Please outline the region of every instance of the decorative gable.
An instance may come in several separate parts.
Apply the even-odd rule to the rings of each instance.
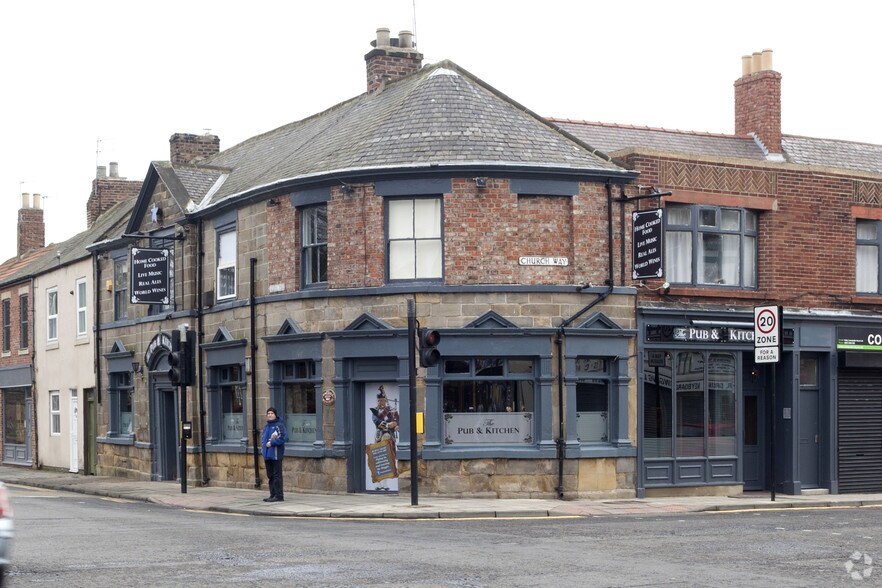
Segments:
[[[233,339],[230,333],[225,326],[219,327],[212,340],[212,343],[225,342],[232,341]]]
[[[484,314],[465,326],[465,328],[484,329],[519,329],[516,325],[503,317],[494,311],[489,311]]]
[[[304,332],[297,324],[297,323],[290,319],[286,319],[281,326],[276,335],[285,335],[300,334]]]
[[[393,330],[393,327],[387,323],[369,313],[364,313],[343,330],[348,331],[384,330]]]
[[[111,354],[116,353],[128,353],[124,345],[120,340],[116,340],[113,344],[110,351]]]
[[[602,330],[617,330],[619,331],[624,330],[616,323],[600,312],[596,312],[576,327],[576,328]]]

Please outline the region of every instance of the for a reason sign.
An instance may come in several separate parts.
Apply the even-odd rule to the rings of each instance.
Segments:
[[[149,249],[131,248],[131,304],[169,304],[169,261],[170,253],[169,249]]]

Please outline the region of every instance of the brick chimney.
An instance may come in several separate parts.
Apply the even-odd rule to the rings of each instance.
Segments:
[[[17,255],[21,256],[31,251],[45,247],[45,232],[44,213],[41,207],[42,201],[39,194],[33,194],[33,200],[29,193],[22,193],[21,198],[22,205],[18,213],[17,236]]]
[[[371,44],[375,48],[365,55],[367,74],[367,92],[371,93],[382,89],[386,82],[398,79],[420,70],[422,66],[423,55],[416,50],[413,41],[413,34],[409,31],[401,31],[398,38],[390,38],[390,32],[388,28],[378,28],[377,37]]]
[[[198,163],[199,161],[217,154],[220,150],[220,141],[218,136],[207,134],[203,135],[199,135],[180,133],[175,133],[170,138],[170,160],[173,165],[183,165],[193,163]]]
[[[748,134],[753,133],[766,149],[769,156],[782,155],[781,126],[781,74],[772,70],[772,49],[767,49],[742,58],[742,77],[735,82],[735,134]]]
[[[142,183],[141,181],[130,181],[118,176],[118,162],[110,162],[110,176],[108,177],[104,166],[97,166],[96,178],[92,181],[92,190],[87,203],[87,227],[91,227],[97,218],[117,203],[136,198],[140,191]]]

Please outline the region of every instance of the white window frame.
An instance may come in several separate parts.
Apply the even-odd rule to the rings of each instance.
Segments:
[[[420,197],[414,198],[391,199],[387,201],[386,245],[387,257],[387,273],[389,281],[443,280],[444,262],[443,235],[443,202],[441,197]]]
[[[49,407],[50,411],[50,436],[61,436],[61,412],[60,391],[50,391],[49,397],[50,397]]]
[[[237,233],[235,227],[217,233],[216,248],[217,246],[216,297],[219,300],[236,298],[237,280]],[[222,271],[231,269],[233,270],[232,292],[221,292],[222,281],[221,276]],[[225,238],[229,238],[233,240],[233,252],[232,259],[222,257],[222,242]]]
[[[77,336],[82,337],[87,335],[87,293],[88,291],[85,278],[81,278],[76,281],[76,286],[77,324]]]
[[[58,291],[57,287],[53,287],[46,290],[47,327],[47,341],[58,341]],[[52,303],[54,298],[54,309]]]
[[[855,229],[856,240],[855,245],[855,291],[859,294],[877,295],[882,293],[882,281],[880,281],[880,248],[882,248],[882,221],[865,219],[857,219]],[[873,231],[873,237],[861,237],[861,226],[872,227]],[[864,256],[860,255],[863,250]]]

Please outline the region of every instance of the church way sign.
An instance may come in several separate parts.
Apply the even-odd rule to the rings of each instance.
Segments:
[[[169,287],[169,269],[170,249],[151,249],[131,248],[131,304],[169,304],[170,300]]]

